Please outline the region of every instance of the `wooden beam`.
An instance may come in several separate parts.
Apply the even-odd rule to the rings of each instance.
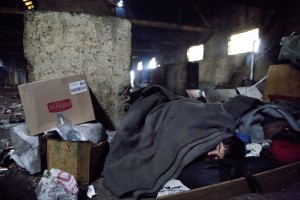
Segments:
[[[197,5],[196,5],[194,2],[193,7],[199,16],[208,28],[211,28],[211,25],[210,24],[206,19]]]
[[[174,24],[161,22],[157,22],[144,20],[136,19],[128,19],[132,22],[130,23],[141,26],[145,26],[158,28],[162,28],[171,29],[187,31],[196,32],[203,32],[207,33],[214,32],[214,30],[206,28],[193,26],[181,25]]]

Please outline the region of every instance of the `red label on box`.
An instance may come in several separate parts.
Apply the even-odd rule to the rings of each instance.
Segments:
[[[55,102],[52,102],[47,104],[48,108],[48,111],[52,113],[55,113],[64,111],[69,109],[72,108],[72,104],[71,99],[67,99],[59,101]]]

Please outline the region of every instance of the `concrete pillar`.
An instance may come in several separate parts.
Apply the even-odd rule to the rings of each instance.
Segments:
[[[29,82],[34,81],[43,80],[85,72],[89,86],[99,105],[99,107],[95,110],[97,119],[97,112],[101,113],[99,117],[103,119],[109,119],[110,123],[105,124],[110,129],[116,128],[123,117],[126,97],[122,93],[125,87],[130,85],[130,80],[129,75],[131,59],[131,25],[129,21],[109,16],[96,16],[88,14],[72,14],[65,12],[31,12],[25,14],[24,41],[24,50],[25,56],[28,62],[28,72]],[[102,113],[97,109],[103,109]]]

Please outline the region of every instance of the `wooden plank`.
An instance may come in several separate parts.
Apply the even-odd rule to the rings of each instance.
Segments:
[[[298,181],[300,181],[300,162],[299,162],[285,166],[272,170],[265,172],[256,175],[257,180],[261,187],[263,193],[267,193],[272,192],[281,191],[286,188],[290,185]]]
[[[54,168],[62,170],[72,174],[79,184],[89,184],[89,170],[90,160],[91,144],[88,142],[77,142],[63,141],[51,139],[47,139],[47,166],[48,170]]]
[[[185,192],[169,195],[158,198],[160,200],[199,200],[224,199],[245,194],[252,193],[245,178],[240,178],[234,180],[200,188]],[[281,191],[293,183],[300,181],[300,162],[288,165],[264,172],[255,175],[257,181],[261,188],[263,193],[275,192]]]

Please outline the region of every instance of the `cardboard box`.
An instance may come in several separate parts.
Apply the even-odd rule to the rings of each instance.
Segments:
[[[270,96],[280,96],[282,100],[288,99],[288,97],[298,99],[300,98],[300,71],[286,64],[280,64],[278,65],[271,65],[268,71],[268,76],[267,80],[266,85],[263,92],[263,100],[269,102],[271,102]]]
[[[48,170],[54,168],[62,170],[67,172],[73,175],[77,181],[78,185],[85,185],[90,183],[94,181],[99,178],[103,169],[104,162],[107,154],[109,150],[109,142],[102,142],[94,146],[91,142],[75,142],[65,141],[53,139],[47,139],[47,166]]]
[[[73,124],[78,124],[94,120],[95,118],[94,112],[85,74],[80,74],[76,75],[68,76],[65,77],[42,81],[40,81],[24,84],[18,86],[19,91],[29,129],[30,135],[35,135],[49,130],[56,126],[57,116],[57,112],[63,112],[64,116],[71,120]]]

